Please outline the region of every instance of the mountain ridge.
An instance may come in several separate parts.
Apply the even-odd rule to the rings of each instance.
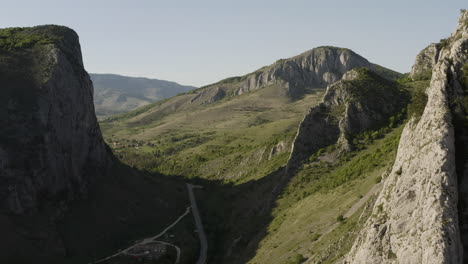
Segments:
[[[362,67],[368,68],[386,78],[394,80],[403,75],[371,62],[349,49],[329,46],[322,46],[307,51],[287,59],[281,59],[274,63],[242,76],[227,78],[213,84],[207,85],[169,99],[161,103],[157,102],[144,107],[144,111],[138,110],[120,115],[109,117],[107,121],[123,119],[136,116],[143,112],[154,112],[154,116],[162,116],[180,111],[193,110],[200,106],[208,105],[222,100],[226,100],[247,93],[271,86],[276,86],[274,93],[278,96],[288,98],[288,100],[296,100],[318,88],[324,88],[328,85],[340,79],[343,74],[350,69]]]
[[[102,118],[111,115],[128,112],[151,103],[168,98],[181,93],[187,92],[196,88],[192,86],[181,85],[175,82],[145,77],[133,77],[114,74],[90,73],[91,80],[93,81],[94,91],[94,102],[97,116]]]

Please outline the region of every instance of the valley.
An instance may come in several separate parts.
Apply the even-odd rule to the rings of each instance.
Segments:
[[[320,46],[291,57],[281,59],[244,75],[232,77],[198,88],[161,80],[105,74],[88,74],[84,66],[78,34],[70,28],[53,25],[0,29],[0,104],[0,203],[0,263],[121,264],[139,263],[152,264],[258,264],[463,263],[467,261],[468,237],[468,160],[468,11],[462,9],[456,30],[447,38],[422,49],[409,73],[400,73],[371,62],[350,49],[331,46]]]

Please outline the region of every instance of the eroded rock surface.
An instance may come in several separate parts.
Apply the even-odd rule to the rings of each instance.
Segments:
[[[322,102],[317,106],[313,107],[300,124],[295,140],[293,144],[293,149],[287,167],[290,168],[296,167],[302,161],[320,149],[334,144],[338,142],[339,147],[344,151],[349,151],[352,147],[350,141],[351,137],[367,130],[377,128],[382,125],[392,116],[398,113],[406,104],[407,94],[394,82],[384,79],[371,71],[364,68],[348,71],[340,81],[328,86]]]
[[[426,79],[430,79],[433,68],[437,63],[441,46],[439,43],[432,43],[427,47],[420,52],[416,57],[415,62],[410,73],[409,77],[414,80]]]
[[[93,102],[93,86],[87,73],[84,69],[77,34],[70,29],[58,26],[43,26],[39,27],[9,30],[5,29],[0,32],[12,41],[29,40],[33,43],[13,47],[3,46],[0,55],[0,84],[1,102],[5,107],[0,108],[0,168],[0,209],[17,214],[27,213],[36,210],[45,203],[52,201],[70,201],[87,194],[90,183],[105,173],[110,163],[110,154],[104,142],[95,116]]]
[[[284,94],[291,98],[298,98],[304,95],[307,89],[323,88],[340,80],[345,73],[356,68],[368,68],[390,79],[398,77],[400,74],[371,63],[366,59],[351,50],[343,48],[331,47],[318,47],[291,58],[279,60],[273,64],[262,68],[252,73],[239,77],[230,78],[204,88],[197,91],[191,102],[200,104],[211,103],[222,99],[227,95],[240,95],[273,85],[278,85],[284,90]],[[220,93],[221,89],[225,93]]]
[[[402,134],[395,163],[391,172],[385,180],[383,188],[376,201],[372,214],[343,263],[462,263],[462,246],[460,238],[459,222],[457,206],[458,198],[458,191],[456,167],[456,149],[452,110],[453,104],[461,89],[460,77],[461,69],[468,61],[468,13],[464,11],[457,29],[441,52],[432,72],[431,83],[427,90],[428,101],[421,117],[413,117],[405,127]]]

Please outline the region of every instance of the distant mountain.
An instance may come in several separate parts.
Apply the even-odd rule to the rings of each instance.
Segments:
[[[257,93],[262,104],[265,98],[284,101],[278,105],[285,105],[298,100],[311,93],[316,92],[341,79],[347,71],[357,68],[366,68],[389,80],[395,80],[403,76],[402,74],[370,62],[365,58],[349,49],[329,46],[315,48],[288,59],[279,59],[274,63],[242,76],[231,77],[203,87],[182,95],[174,97],[164,101],[155,103],[123,115],[112,117],[112,120],[120,120],[136,116],[141,124],[154,122],[166,117],[171,114],[185,112],[193,112],[201,108],[221,111],[217,108],[209,108],[209,105],[222,101],[226,102],[243,94],[246,99],[246,94]],[[97,91],[99,86],[96,82],[95,86]],[[255,105],[259,105],[259,101],[255,101]],[[98,117],[100,115],[98,109],[96,109]],[[98,94],[94,100],[99,100]],[[171,122],[175,119],[170,118]]]
[[[180,93],[186,92],[196,88],[192,86],[186,86],[173,82],[162,80],[137,77],[130,77],[112,74],[89,74],[94,84],[94,99],[96,115],[101,117],[111,115],[127,112],[159,100],[174,96]]]
[[[200,208],[208,217],[203,217],[203,224],[208,227],[210,263],[236,264],[243,263],[304,263],[303,258],[295,251],[296,243],[316,254],[323,254],[330,258],[346,253],[344,249],[335,250],[329,255],[326,247],[335,243],[337,239],[325,235],[341,212],[339,206],[355,203],[361,194],[367,194],[375,182],[375,177],[391,167],[387,162],[393,159],[397,146],[396,142],[386,149],[379,150],[379,159],[364,171],[361,164],[364,153],[364,139],[357,138],[363,134],[381,130],[381,137],[392,143],[397,133],[384,133],[384,127],[392,123],[391,129],[399,124],[396,117],[406,106],[405,88],[391,79],[400,78],[401,74],[373,63],[349,49],[326,46],[313,49],[288,59],[283,59],[243,76],[229,78],[187,93],[154,103],[125,114],[111,117],[100,123],[106,141],[110,143],[113,153],[129,166],[142,170],[197,179],[205,188]],[[323,235],[321,243],[313,243]],[[351,171],[356,171],[355,178],[351,178]],[[348,158],[341,159],[340,152]],[[329,203],[324,207],[319,201]],[[285,225],[281,224],[284,219],[289,222]],[[336,207],[329,206],[331,200]],[[342,191],[336,192],[338,185]],[[269,243],[263,244],[263,238]]]

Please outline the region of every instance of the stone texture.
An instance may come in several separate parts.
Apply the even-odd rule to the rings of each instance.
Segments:
[[[296,167],[305,159],[322,148],[338,143],[339,147],[343,151],[349,151],[352,147],[349,140],[352,136],[363,132],[370,129],[376,128],[385,123],[388,118],[400,111],[406,103],[406,93],[402,92],[396,83],[389,81],[366,69],[360,69],[358,70],[352,70],[346,73],[341,80],[333,84],[329,85],[322,101],[318,106],[313,107],[300,124],[296,137],[293,144],[293,148],[287,165],[287,169]]]
[[[451,102],[456,101],[452,97],[460,85],[457,80],[460,68],[468,62],[468,13],[464,11],[457,29],[450,39],[448,45],[442,49],[433,70],[430,86],[427,90],[428,101],[420,120],[413,117],[403,130],[396,159],[392,171],[385,180],[383,188],[376,201],[373,211],[373,215],[369,218],[343,263],[463,263],[460,236],[457,205],[458,199],[458,192],[456,168],[455,141]]]
[[[359,55],[348,49],[331,47],[319,47],[289,59],[281,60],[274,64],[264,69],[262,69],[248,76],[246,80],[236,92],[238,94],[242,94],[248,92],[276,83],[281,83],[286,86],[291,97],[296,97],[302,95],[302,88],[307,87],[314,88],[325,87],[341,79],[342,75],[351,69],[364,67],[371,68],[371,63]]]
[[[203,104],[218,101],[228,95],[237,96],[273,85],[279,85],[284,91],[284,95],[291,98],[299,98],[305,94],[308,89],[323,88],[341,79],[344,73],[356,68],[367,68],[386,75],[383,71],[391,72],[391,71],[377,65],[371,63],[366,59],[349,49],[325,46],[313,49],[291,58],[279,60],[273,64],[262,68],[254,72],[241,77],[233,77],[203,88],[197,91],[195,96],[192,98],[191,103]],[[400,75],[398,73],[392,72],[392,74]],[[225,91],[221,94],[219,90]]]
[[[110,163],[111,155],[103,140],[94,112],[92,83],[83,65],[78,37],[76,33],[68,28],[56,26],[44,26],[25,29],[28,34],[44,34],[56,36],[61,40],[51,44],[38,44],[33,47],[15,51],[2,55],[0,75],[2,102],[7,102],[8,107],[0,108],[0,127],[9,128],[0,132],[0,209],[19,214],[32,212],[48,202],[70,201],[81,197],[87,193],[90,185],[96,178],[104,174]]]
[[[410,73],[409,77],[413,80],[425,79],[429,79],[433,68],[437,63],[441,46],[439,43],[432,43],[427,47],[420,52],[416,57],[415,62]]]

